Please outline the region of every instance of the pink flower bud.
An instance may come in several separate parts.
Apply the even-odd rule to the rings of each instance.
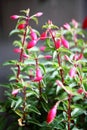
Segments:
[[[47,38],[47,34],[48,33],[44,32],[40,35],[40,40],[45,40]]]
[[[21,16],[15,15],[13,15],[9,17],[13,20],[20,18],[19,17]]]
[[[30,36],[32,40],[36,40],[37,38],[37,34],[32,30],[31,29]]]
[[[62,26],[66,29],[69,30],[70,29],[70,25],[67,23],[66,23]]]
[[[83,29],[87,29],[87,17],[85,17],[84,21],[83,19],[82,27]]]
[[[69,72],[69,76],[72,78],[74,78],[76,75],[76,68],[74,67],[72,67]]]
[[[83,54],[81,53],[79,54],[75,54],[73,58],[73,59],[77,61],[82,59],[83,58]]]
[[[36,76],[34,80],[36,82],[40,82],[42,79],[43,78],[40,68],[36,68]]]
[[[12,95],[15,96],[18,94],[19,90],[20,89],[15,89],[12,91]]]
[[[78,22],[76,20],[72,19],[72,23],[76,29],[78,26]]]
[[[56,116],[57,111],[57,107],[59,103],[57,102],[49,111],[47,117],[46,121],[47,121],[48,124],[52,123],[54,119]]]
[[[36,13],[34,16],[39,17],[43,15],[43,13],[41,12]]]
[[[17,28],[20,30],[25,28],[25,24],[19,24]]]
[[[21,53],[21,49],[19,48],[15,48],[13,51],[16,53]]]
[[[28,49],[29,49],[35,46],[37,42],[36,40],[32,40],[28,43],[27,48]]]
[[[63,37],[61,38],[61,42],[64,47],[69,49],[69,44],[67,40]]]
[[[41,46],[40,49],[40,51],[45,51],[46,47],[47,46]]]
[[[77,93],[81,94],[85,91],[81,88],[79,88],[77,91]]]
[[[47,60],[52,58],[52,56],[50,55],[45,55],[44,58],[47,59]]]
[[[55,47],[56,49],[60,48],[61,44],[61,40],[59,38],[56,42],[55,40]]]

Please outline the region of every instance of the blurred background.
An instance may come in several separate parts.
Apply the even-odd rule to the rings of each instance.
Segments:
[[[77,20],[78,22],[82,23],[82,22],[86,15],[87,17],[87,0],[0,0],[0,84],[2,83],[6,83],[8,82],[8,78],[11,72],[9,68],[10,67],[2,67],[2,64],[6,61],[11,59],[15,59],[16,58],[16,54],[13,53],[13,49],[12,42],[14,39],[14,37],[9,37],[9,33],[13,28],[14,30],[15,25],[15,21],[12,21],[10,18],[11,15],[16,14],[20,14],[20,12],[18,11],[23,10],[29,8],[30,8],[30,15],[31,15],[40,11],[41,12],[43,12],[43,16],[39,18],[39,25],[35,25],[34,23],[34,27],[40,31],[41,31],[41,27],[44,23],[48,21],[48,19],[52,20],[54,24],[58,25],[59,26],[63,25],[64,23],[69,22],[73,19]],[[1,85],[0,89],[1,97],[0,95],[0,100],[3,100],[3,96],[4,90]]]

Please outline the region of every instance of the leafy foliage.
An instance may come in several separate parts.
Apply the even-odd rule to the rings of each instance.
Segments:
[[[0,111],[6,113],[5,117],[0,117],[1,126],[0,127],[1,129],[5,129],[5,125],[8,119],[12,119],[11,124],[7,126],[7,130],[17,129],[20,130],[37,130],[35,129],[44,130],[64,130],[62,129],[68,130],[72,129],[73,130],[79,130],[83,129],[86,130],[87,126],[87,81],[86,82],[87,76],[87,68],[86,70],[87,62],[87,47],[85,37],[86,32],[82,29],[80,24],[77,21],[73,20],[68,24],[63,25],[63,27],[58,27],[51,22],[53,21],[48,21],[43,27],[45,30],[45,35],[42,36],[39,32],[29,25],[29,20],[33,20],[38,24],[38,17],[42,14],[37,12],[34,16],[29,16],[30,9],[21,11],[21,13],[24,13],[24,16],[20,16],[16,18],[13,18],[17,20],[17,24],[15,29],[11,31],[10,35],[15,35],[16,33],[20,40],[14,40],[13,44],[16,50],[15,51],[19,56],[19,60],[10,60],[2,65],[10,65],[13,73],[9,79],[9,85],[4,85],[7,89],[6,93],[7,97],[6,102],[0,104]],[[52,123],[46,122],[47,113],[52,107],[56,102],[59,102],[57,109],[57,114],[55,118]],[[46,47],[44,50],[39,49],[42,45]]]

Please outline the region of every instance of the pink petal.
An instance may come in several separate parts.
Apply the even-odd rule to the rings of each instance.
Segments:
[[[19,48],[15,48],[13,51],[16,53],[21,53],[21,49]]]
[[[25,24],[19,24],[17,28],[20,30],[24,29],[25,28]]]
[[[74,78],[76,75],[76,68],[74,67],[72,67],[69,72],[69,76],[72,78]]]
[[[63,37],[61,39],[62,44],[65,48],[69,49],[69,44],[67,40]]]
[[[41,12],[36,13],[34,16],[39,17],[43,15],[43,13]]]
[[[46,47],[47,46],[41,46],[40,49],[40,51],[45,51]]]
[[[47,122],[49,125],[52,121],[53,123],[53,121],[56,116],[57,111],[58,101],[49,111],[47,117],[46,122],[47,120]]]
[[[37,39],[37,35],[33,30],[33,28],[30,33],[30,36],[32,40],[36,40]]]
[[[35,46],[37,42],[36,40],[32,40],[28,43],[27,48],[28,49],[29,49]]]
[[[40,35],[40,40],[45,40],[47,38],[47,34],[48,33],[44,32]]]
[[[52,56],[50,55],[45,55],[44,58],[47,59],[47,60],[52,58]]]
[[[56,49],[60,48],[61,44],[61,40],[59,38],[56,42],[55,40],[55,47]]]
[[[21,16],[15,15],[13,15],[9,17],[13,20],[20,18],[19,17]]]
[[[12,95],[15,96],[18,94],[19,90],[20,89],[15,89],[12,91]]]
[[[70,25],[67,23],[66,23],[63,25],[65,29],[69,30],[70,29]]]

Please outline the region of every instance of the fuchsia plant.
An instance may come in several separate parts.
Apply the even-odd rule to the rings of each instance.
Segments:
[[[44,13],[40,12],[30,16],[30,9],[20,11],[25,14],[20,16],[18,15],[11,15],[11,19],[17,21],[16,28],[11,31],[10,35],[17,34],[19,40],[16,40],[12,43],[15,47],[13,52],[18,55],[19,60],[12,60],[3,64],[6,65],[10,65],[13,72],[13,74],[10,78],[10,83],[6,87],[8,88],[7,93],[8,98],[8,102],[5,110],[10,114],[15,123],[13,123],[7,128],[11,129],[36,130],[36,129],[41,130],[78,130],[82,129],[86,130],[87,126],[87,100],[86,102],[87,94],[87,47],[85,37],[86,31],[82,29],[80,24],[76,20],[72,19],[71,23],[66,23],[61,27],[54,25],[50,19],[43,27],[44,31],[41,34],[30,25],[30,20],[34,20],[38,24],[38,18]],[[84,22],[83,28],[86,28],[86,23]],[[9,106],[9,111],[7,109]]]

